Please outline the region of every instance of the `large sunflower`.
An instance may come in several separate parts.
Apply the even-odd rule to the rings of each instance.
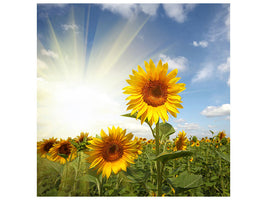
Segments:
[[[186,134],[183,130],[182,132],[179,132],[178,137],[179,138],[176,138],[175,142],[175,146],[173,150],[175,151],[180,150],[186,150],[187,146],[188,138],[187,140]]]
[[[164,122],[168,120],[168,116],[167,113],[169,113],[173,116],[176,117],[179,112],[177,108],[183,108],[181,98],[178,94],[184,90],[185,90],[185,83],[177,83],[181,77],[176,77],[178,70],[176,69],[172,70],[168,75],[168,62],[162,65],[162,61],[160,60],[156,68],[151,58],[148,64],[145,60],[146,73],[138,64],[138,72],[133,69],[133,75],[130,75],[130,79],[126,80],[130,86],[123,88],[125,94],[130,94],[125,100],[129,100],[127,111],[132,109],[131,116],[137,112],[137,118],[141,117],[141,124],[147,119],[151,125],[158,122],[160,117]]]
[[[134,159],[136,159],[140,151],[140,147],[136,140],[131,140],[134,134],[130,133],[125,135],[126,131],[121,129],[120,127],[116,128],[113,125],[112,129],[108,128],[109,132],[109,136],[101,129],[101,138],[93,138],[87,146],[92,151],[86,152],[89,156],[87,159],[90,164],[91,162],[90,168],[94,168],[98,169],[97,173],[103,172],[101,176],[109,178],[112,171],[116,174],[123,169],[125,172],[128,165],[129,167],[130,163],[134,164]]]
[[[50,150],[49,152],[51,155],[51,160],[60,162],[60,164],[64,164],[67,162],[65,161],[70,161],[74,160],[77,156],[77,149],[71,144],[69,140],[72,138],[68,138],[67,140],[60,139],[59,143],[55,144]]]
[[[50,159],[49,151],[53,146],[53,145],[57,143],[57,138],[52,137],[52,138],[47,139],[43,139],[42,141],[37,142],[37,153],[40,153],[41,157],[44,158]]]

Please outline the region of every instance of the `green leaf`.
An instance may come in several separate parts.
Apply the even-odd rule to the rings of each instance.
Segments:
[[[69,158],[68,157],[68,155],[64,154],[59,154],[59,153],[57,154],[65,159]]]
[[[151,183],[152,182],[147,182],[146,184],[145,182],[146,189],[149,190],[157,191],[157,186]]]
[[[161,122],[159,125],[159,136],[160,140],[170,139],[169,138],[169,136],[173,134],[174,132],[175,134],[175,129],[173,128],[171,124],[167,123],[165,123]],[[154,132],[156,132],[156,128],[154,128]]]
[[[72,145],[77,149],[79,148],[79,144],[78,144],[73,140],[69,140]]]
[[[218,152],[216,149],[215,151],[220,157],[229,162],[230,162],[230,155],[225,154],[221,152]]]
[[[135,112],[132,116],[131,113],[125,114],[120,116],[135,118],[136,120],[137,115],[137,111],[136,114]],[[150,125],[147,119],[144,121],[149,125]],[[137,119],[141,120],[141,117],[140,117]]]
[[[189,189],[198,187],[202,185],[203,183],[202,177],[201,175],[189,174],[186,172],[181,173],[178,177],[174,178],[169,178],[168,180],[173,187],[178,188]]]
[[[146,170],[140,169],[141,168],[135,169],[127,168],[127,170],[128,171],[124,172],[126,176],[131,182],[140,183],[146,181],[150,174],[150,172]]]
[[[91,175],[87,174],[79,178],[80,179],[78,180],[91,182],[97,184],[97,178]]]
[[[96,135],[96,138],[101,139],[101,135],[100,137],[97,133]]]
[[[165,162],[171,159],[172,159],[188,156],[190,156],[194,153],[190,151],[185,151],[181,150],[179,151],[169,153],[165,152],[164,152],[155,157],[154,160],[159,160],[163,162]]]
[[[211,130],[209,130],[212,134],[213,136],[214,132]]]

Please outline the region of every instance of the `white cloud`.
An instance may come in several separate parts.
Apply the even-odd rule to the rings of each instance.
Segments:
[[[74,24],[62,24],[61,26],[64,31],[73,30],[74,31],[78,31],[79,28],[78,25]]]
[[[102,4],[101,7],[102,10],[107,10],[115,14],[121,15],[123,17],[127,19],[131,19],[135,18],[138,14],[143,13],[150,16],[154,16],[156,15],[159,4]]]
[[[200,128],[199,124],[195,123],[190,123],[186,122],[182,124],[178,124],[177,127],[183,130],[188,131],[195,130],[199,130]]]
[[[115,14],[117,14],[127,19],[133,19],[139,15],[137,14],[143,13],[149,16],[156,16],[160,4],[102,4],[101,7],[102,10],[107,10]],[[196,5],[194,4],[163,4],[163,8],[167,16],[172,19],[179,23],[183,23],[187,18],[188,13],[194,9]]]
[[[140,8],[142,11],[143,12],[148,15],[153,16],[155,16],[157,14],[157,10],[159,6],[159,4],[140,4],[140,6],[139,4]]]
[[[223,5],[223,9],[219,12],[218,12],[214,18],[209,30],[208,31],[208,37],[209,41],[214,42],[218,40],[230,40],[230,6],[226,5]]]
[[[223,63],[218,66],[218,70],[223,73],[231,71],[230,70],[230,57],[228,57],[226,63]]]
[[[219,65],[217,68],[221,75],[222,76],[224,76],[224,74],[228,75],[228,77],[227,82],[226,82],[229,87],[230,85],[230,78],[229,74],[230,68],[230,57],[228,57],[226,62]]]
[[[213,117],[226,116],[230,115],[230,104],[224,104],[220,106],[208,106],[200,113],[203,115],[207,117]]]
[[[174,122],[177,123],[182,123],[186,122],[186,120],[182,118],[178,118],[180,119],[175,119]]]
[[[57,54],[51,50],[41,49],[41,54],[45,56],[50,57],[55,59],[58,58],[58,54]]]
[[[179,23],[183,23],[187,18],[188,13],[194,9],[196,5],[192,4],[163,4],[163,7],[167,16]]]
[[[227,83],[228,86],[230,86],[230,78],[229,76]]]
[[[37,68],[40,69],[47,69],[48,68],[46,63],[43,61],[37,58]]]
[[[176,68],[180,71],[185,71],[188,67],[188,62],[187,58],[181,56],[174,58],[170,58],[169,56],[162,54],[160,54],[158,58],[162,60],[162,63],[166,63],[167,61],[170,70],[176,69]]]
[[[48,68],[47,64],[43,61],[39,59],[37,59],[37,76],[38,78],[42,76],[42,72],[48,69]]]
[[[213,129],[217,126],[213,125],[208,125],[209,130],[210,129]]]
[[[197,73],[192,79],[192,83],[198,82],[208,79],[212,77],[213,70],[213,66],[210,64],[206,64],[206,66],[197,72]]]
[[[197,47],[201,46],[199,47],[206,48],[208,46],[208,42],[203,40],[198,42],[197,41],[193,41],[193,46]]]
[[[137,9],[137,5],[135,4],[102,4],[101,6],[102,10],[107,10],[115,14],[118,14],[125,18],[131,18],[136,15]]]

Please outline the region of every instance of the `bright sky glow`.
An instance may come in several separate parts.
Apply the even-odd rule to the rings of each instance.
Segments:
[[[168,62],[170,70],[178,68],[178,74],[181,78],[180,82],[186,83],[186,90],[181,93],[184,108],[176,119],[171,117],[169,121],[177,131],[185,130],[188,135],[195,135],[199,137],[210,136],[209,129],[216,131],[225,130],[230,137],[229,121],[230,117],[230,44],[229,37],[230,25],[229,4],[214,4],[190,5],[178,4],[173,7],[160,4],[133,4],[129,5],[93,4],[74,5],[64,4],[38,4],[37,9],[37,32],[38,36],[37,49],[37,69],[38,105],[37,109],[38,139],[53,137],[64,138],[77,136],[82,131],[87,132],[91,135],[99,134],[101,129],[105,130],[112,125],[121,127],[139,137],[152,138],[149,127],[134,119],[130,119],[120,116],[127,113],[125,99],[127,95],[122,94],[122,88],[127,85],[126,80],[132,73],[132,69],[137,69],[137,64],[144,68],[144,60],[149,61],[150,57],[157,64],[160,58],[164,62]]]

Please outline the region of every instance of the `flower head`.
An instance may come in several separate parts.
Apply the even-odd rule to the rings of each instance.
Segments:
[[[81,143],[85,140],[86,142],[89,138],[88,137],[89,133],[87,133],[81,132],[80,135],[73,139],[76,141],[74,142]]]
[[[224,131],[222,131],[218,133],[218,136],[219,140],[223,140],[221,139],[225,138],[226,135]]]
[[[59,164],[65,164],[68,160],[68,162],[74,160],[77,156],[77,149],[70,143],[71,138],[69,138],[66,140],[60,139],[60,141],[52,147],[49,151],[49,152],[51,155],[51,160],[56,161],[61,163]]]
[[[184,131],[180,132],[179,131],[178,137],[177,139],[176,137],[174,151],[181,150],[186,150],[187,146],[186,144],[188,141],[187,136],[186,138],[186,134]]]
[[[37,145],[37,152],[40,153],[41,157],[50,159],[49,151],[53,146],[53,145],[57,143],[57,138],[52,137],[52,138],[47,139],[43,139],[43,140],[38,142]]]
[[[87,146],[92,151],[86,152],[89,156],[87,159],[88,162],[91,163],[90,168],[94,168],[98,169],[97,173],[100,173],[102,170],[102,177],[106,176],[108,179],[111,174],[112,170],[116,174],[122,170],[126,171],[126,169],[130,164],[130,163],[134,164],[134,159],[136,159],[139,153],[141,148],[140,144],[138,140],[131,140],[134,134],[130,133],[126,134],[126,130],[127,129],[123,130],[119,127],[115,128],[113,125],[112,129],[108,128],[109,130],[109,136],[101,129],[101,138],[93,138]]]
[[[136,118],[141,117],[141,124],[147,119],[151,125],[158,122],[160,117],[164,122],[168,120],[168,113],[175,117],[177,116],[176,113],[180,113],[177,108],[183,108],[181,98],[178,94],[184,90],[185,90],[185,83],[176,83],[181,78],[176,77],[178,70],[176,69],[167,74],[168,70],[168,63],[162,64],[161,59],[156,67],[151,58],[148,64],[145,60],[146,73],[138,64],[138,72],[133,69],[133,75],[130,75],[130,79],[126,80],[130,86],[123,88],[125,94],[130,94],[125,100],[129,100],[127,111],[132,109],[131,116],[137,112]]]

